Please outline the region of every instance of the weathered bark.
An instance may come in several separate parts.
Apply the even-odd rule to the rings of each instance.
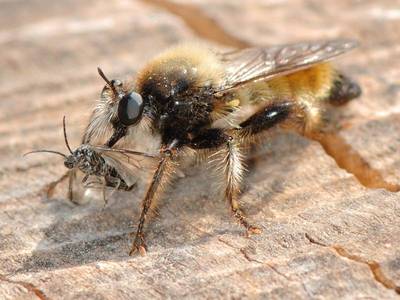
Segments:
[[[0,157],[0,298],[80,299],[157,298],[329,298],[359,298],[392,299],[400,296],[400,197],[398,193],[400,182],[400,81],[400,12],[394,1],[338,1],[327,3],[301,0],[285,1],[188,1],[54,1],[2,1],[0,5]],[[66,189],[61,188],[54,199],[46,199],[37,194],[42,188],[65,171],[59,158],[42,155],[21,158],[22,154],[30,149],[48,148],[64,151],[61,124],[62,116],[66,114],[71,145],[77,145],[91,110],[103,84],[95,70],[100,65],[110,76],[129,77],[149,58],[175,42],[197,38],[225,47],[243,47],[248,45],[282,43],[299,40],[344,37],[359,38],[362,47],[337,61],[342,69],[360,82],[364,92],[361,98],[338,110],[338,119],[343,128],[339,136],[318,142],[287,134],[266,141],[266,150],[255,160],[246,180],[242,201],[251,221],[264,229],[262,234],[248,238],[229,214],[228,206],[210,192],[211,178],[201,168],[188,171],[163,198],[160,214],[147,230],[149,251],[145,257],[129,257],[130,236],[138,217],[145,185],[140,185],[135,192],[115,195],[104,210],[101,197],[77,207],[66,200]]]

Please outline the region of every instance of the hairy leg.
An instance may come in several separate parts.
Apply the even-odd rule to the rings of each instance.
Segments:
[[[242,146],[252,140],[258,134],[279,124],[287,119],[293,106],[291,102],[282,102],[267,107],[252,116],[241,124],[241,128],[232,130],[226,130],[215,128],[206,130],[199,134],[191,142],[190,147],[197,149],[215,149],[216,151],[212,156],[218,157],[214,160],[219,162],[219,171],[223,171],[223,182],[224,196],[230,207],[232,213],[241,225],[245,227],[248,233],[259,233],[261,230],[257,227],[250,224],[241,209],[238,200],[244,171],[243,158],[241,151]]]
[[[249,223],[242,210],[239,204],[238,199],[244,171],[243,158],[238,144],[232,136],[227,142],[226,146],[223,150],[223,156],[222,167],[224,171],[224,180],[225,184],[224,189],[225,189],[224,194],[225,198],[229,204],[231,211],[233,215],[238,221],[241,225],[245,227],[248,233],[260,233],[261,229]]]
[[[150,209],[154,204],[154,201],[158,198],[162,191],[164,186],[166,185],[174,171],[174,164],[172,160],[172,154],[165,154],[160,160],[144,199],[142,203],[142,209],[132,247],[129,255],[132,255],[138,252],[142,255],[145,255],[146,251],[146,246],[144,233],[143,231],[146,218]]]

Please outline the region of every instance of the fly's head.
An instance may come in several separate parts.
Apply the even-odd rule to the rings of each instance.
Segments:
[[[112,137],[106,142],[107,146],[111,147],[120,139],[127,135],[128,127],[136,126],[142,119],[145,106],[145,101],[139,93],[135,92],[129,82],[124,83],[117,79],[109,80],[99,67],[98,71],[100,75],[106,83],[101,93],[100,99],[93,113],[82,143],[92,143],[90,144],[104,143],[106,138]]]

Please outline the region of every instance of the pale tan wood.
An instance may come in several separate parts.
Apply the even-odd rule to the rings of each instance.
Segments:
[[[0,191],[0,299],[101,299],[194,298],[371,299],[396,299],[400,293],[400,195],[392,191],[399,185],[400,150],[399,123],[400,92],[399,12],[393,1],[337,1],[324,4],[300,0],[282,1],[251,1],[247,4],[229,1],[176,1],[167,5],[158,1],[71,1],[3,1],[0,5]],[[141,198],[145,189],[143,184],[133,193],[115,195],[104,210],[101,197],[78,207],[65,200],[66,190],[59,190],[55,199],[46,199],[38,195],[39,189],[65,172],[59,157],[40,155],[22,159],[22,154],[30,149],[49,148],[65,151],[61,129],[62,116],[66,114],[71,145],[78,145],[83,128],[103,84],[95,70],[99,65],[111,76],[130,77],[150,57],[177,41],[197,38],[196,34],[226,47],[250,44],[264,44],[342,36],[360,39],[363,47],[339,61],[340,66],[361,82],[365,94],[338,113],[343,129],[338,140],[323,145],[294,135],[285,134],[266,141],[266,147],[251,168],[243,191],[242,202],[251,220],[263,228],[263,234],[248,238],[230,216],[227,205],[211,192],[213,179],[201,168],[185,171],[186,177],[177,179],[174,186],[163,199],[159,215],[148,229],[148,256],[129,258],[130,234],[138,217]],[[208,35],[197,26],[220,26],[216,34]],[[344,142],[352,146],[355,152],[343,156]],[[183,23],[179,14],[186,14],[194,21]],[[359,180],[337,164],[356,173]],[[374,184],[384,188],[371,189]]]

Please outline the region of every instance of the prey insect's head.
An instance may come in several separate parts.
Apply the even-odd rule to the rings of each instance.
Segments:
[[[64,162],[64,166],[69,169],[72,169],[77,168],[81,170],[86,170],[83,172],[90,172],[93,163],[96,163],[96,161],[101,160],[100,155],[93,149],[91,145],[85,144],[83,144],[76,149],[69,155],[65,157]]]

